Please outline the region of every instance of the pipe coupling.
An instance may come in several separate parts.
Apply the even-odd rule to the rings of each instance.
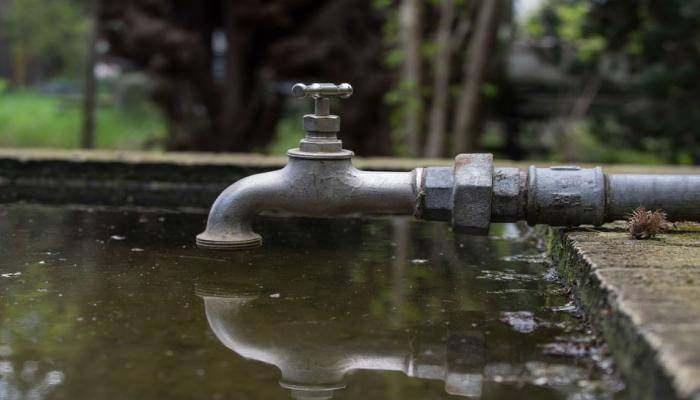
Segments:
[[[561,226],[572,226],[584,224],[601,225],[605,222],[605,177],[601,167],[589,168],[581,168],[577,166],[556,166],[548,168],[537,168],[531,165],[528,170],[527,199],[527,221],[529,225],[542,224]]]
[[[542,224],[561,226],[572,226],[584,224],[601,225],[606,221],[606,178],[601,168],[582,168],[575,166],[558,166],[547,168],[529,167],[527,172],[514,168],[494,168],[492,154],[461,154],[456,157],[454,167],[425,168],[421,191],[420,218],[431,220],[451,221],[455,231],[474,234],[487,234],[491,222],[510,222],[525,220],[531,225]]]

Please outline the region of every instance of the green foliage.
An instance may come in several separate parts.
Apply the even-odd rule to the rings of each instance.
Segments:
[[[0,17],[0,21],[7,39],[11,53],[16,65],[29,64],[34,60],[41,58],[42,62],[48,62],[57,74],[67,76],[76,76],[79,71],[85,55],[90,21],[85,12],[85,6],[83,2],[76,0],[10,0],[6,6],[5,12]]]
[[[402,63],[404,59],[403,53],[399,50],[393,49],[391,50],[387,50],[385,56],[385,63],[389,66],[393,68],[399,68]]]
[[[372,6],[376,9],[380,10],[384,10],[390,7],[393,1],[389,0],[372,0]]]
[[[634,149],[626,148],[624,143],[604,142],[595,131],[603,126],[589,121],[585,121],[565,125],[554,144],[551,160],[559,162],[588,162],[638,164],[664,164],[664,158],[650,148]],[[653,147],[660,146],[656,143],[648,143]],[[617,128],[609,127],[607,133]],[[614,121],[609,123],[615,125]]]
[[[555,44],[547,56],[549,60],[561,65],[563,53],[574,51],[575,63],[564,65],[571,73],[583,76],[598,75],[608,78],[609,59],[624,60],[625,81],[606,82],[603,87],[617,87],[618,100],[603,110],[595,110],[592,133],[602,144],[616,142],[635,151],[654,151],[654,156],[667,162],[700,163],[700,112],[700,58],[700,3],[686,0],[616,1],[593,2],[580,0],[548,0],[539,13],[527,23],[526,30],[531,35],[553,39]],[[614,120],[619,129],[609,130],[610,124],[600,123],[601,118]],[[649,143],[655,143],[658,148],[648,148]]]
[[[578,42],[578,56],[581,61],[586,62],[594,59],[599,56],[606,47],[607,43],[606,39],[602,36],[598,35],[592,35],[592,36],[580,39]]]
[[[576,57],[572,65],[565,66],[573,69],[590,67],[604,51],[607,45],[607,40],[605,36],[598,34],[586,34],[588,19],[594,4],[587,1],[557,0],[550,0],[545,3],[540,12],[532,16],[526,23],[526,32],[532,36],[554,38],[556,42],[555,48],[557,53],[561,52],[562,48],[572,49],[575,53]],[[561,61],[557,55],[552,55],[557,63]]]
[[[480,88],[481,93],[486,97],[489,98],[493,98],[497,96],[499,92],[498,87],[496,84],[489,82],[485,82],[487,83],[482,84]]]
[[[696,112],[700,106],[700,50],[697,39],[700,35],[700,3],[680,0],[649,1],[636,1],[629,5],[600,4],[593,9],[589,18],[588,34],[608,34],[621,44],[611,43],[607,50],[613,51],[620,47],[626,52],[631,62],[635,78],[629,85],[630,94],[637,98],[638,107],[632,108],[622,106],[614,110],[616,118],[627,128],[624,133],[626,141],[640,146],[646,138],[661,138],[668,142],[671,150],[666,156],[669,162],[686,162],[691,158],[696,163],[700,162],[700,114]],[[614,28],[609,27],[611,18],[623,18],[628,22]]]
[[[590,10],[590,3],[586,2],[577,2],[573,3],[567,2],[563,2],[555,5],[555,12],[559,20],[557,31],[558,35],[565,40],[574,41],[581,39],[583,32],[583,26],[584,18]]]
[[[430,59],[436,56],[440,48],[439,44],[433,40],[425,40],[421,46],[421,55],[426,59]]]
[[[288,149],[298,147],[299,140],[305,135],[302,129],[297,115],[284,117],[278,121],[276,128],[275,135],[272,141],[265,150],[266,153],[276,155],[285,154]]]
[[[44,96],[28,91],[0,94],[0,146],[79,148],[82,123],[82,112],[80,103],[70,99]],[[97,109],[96,147],[108,149],[142,149],[148,142],[156,142],[165,137],[166,128],[157,110],[143,102],[141,107],[148,109],[136,113],[113,106],[102,106]]]
[[[402,78],[398,78],[391,89],[384,95],[384,103],[389,107],[389,121],[395,145],[394,150],[396,155],[405,156],[408,152],[406,144],[408,134],[405,124],[405,117],[410,114],[423,116],[425,109],[424,103],[431,93],[430,88],[425,86],[422,82],[409,81]],[[389,7],[390,3],[384,3],[380,0],[375,0],[376,3],[387,4],[383,9],[386,17],[383,26],[383,41],[386,48],[384,62],[388,67],[396,72],[397,76],[401,75],[399,71],[405,61],[405,55],[401,47],[399,37],[399,22],[398,7]],[[426,37],[421,37],[419,45],[419,54],[426,66],[431,59],[436,56],[439,50],[439,44]],[[424,16],[430,8],[436,8],[440,6],[440,0],[432,0],[419,3],[420,13]],[[461,5],[462,1],[455,1],[456,6]]]

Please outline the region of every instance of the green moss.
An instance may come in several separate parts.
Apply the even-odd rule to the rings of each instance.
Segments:
[[[594,268],[577,248],[577,241],[570,236],[571,232],[561,228],[549,228],[547,246],[559,275],[574,294],[577,302],[586,312],[593,325],[605,340],[620,371],[626,379],[632,398],[644,399],[675,398],[675,393],[670,380],[659,363],[656,352],[644,338],[641,330],[631,320],[626,313],[619,309],[615,293],[601,282],[598,275],[592,272]],[[600,240],[596,245],[605,246],[605,240],[618,240],[626,234],[619,232],[606,232],[602,233],[590,232],[587,236],[596,237]],[[679,250],[679,255],[683,256],[683,250]]]
[[[700,232],[700,223],[694,222],[679,222],[681,223],[676,223],[676,226],[677,230],[687,232]]]

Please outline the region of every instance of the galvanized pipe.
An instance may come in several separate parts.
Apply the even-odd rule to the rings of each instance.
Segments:
[[[601,168],[582,168],[575,166],[559,166],[548,168],[538,168],[531,166],[528,170],[527,178],[526,211],[526,219],[529,225],[542,224],[568,226],[585,224],[600,225],[605,222],[605,177]]]
[[[685,220],[691,220],[696,221],[700,219],[700,176],[694,175],[659,175],[637,174],[607,174],[606,200],[606,222],[624,218],[638,206],[643,206],[649,209],[662,209],[670,220],[676,221]]]
[[[586,169],[566,166],[562,167],[540,168],[530,167],[528,172],[527,201],[527,220],[529,224],[544,224],[564,226],[570,226],[586,224],[595,225],[626,218],[638,207],[654,210],[663,210],[670,221],[700,220],[700,176],[694,175],[609,174],[604,174],[600,167]]]
[[[490,156],[476,154],[458,155],[454,172],[442,167],[425,169],[419,217],[429,220],[450,220],[458,231],[485,233],[490,222],[514,222],[524,220],[530,225],[543,224],[560,226],[597,225],[626,218],[638,207],[663,210],[671,221],[687,220],[700,221],[700,175],[667,175],[605,174],[601,167],[583,168],[575,166],[558,166],[547,168],[528,167],[527,172],[514,168],[496,168],[487,165],[491,160]],[[459,212],[465,208],[475,210],[490,210],[490,219],[486,222],[483,216],[472,212]],[[483,180],[491,177],[491,187],[485,191]],[[458,176],[468,176],[470,179],[459,179]]]

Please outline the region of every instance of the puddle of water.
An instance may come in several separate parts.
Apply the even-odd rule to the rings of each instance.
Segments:
[[[546,279],[547,268],[534,248],[522,229],[514,225],[495,226],[491,237],[453,236],[447,225],[414,222],[404,218],[318,220],[261,218],[256,227],[266,240],[262,249],[237,253],[217,253],[194,249],[193,238],[203,227],[205,214],[87,209],[15,205],[0,207],[0,399],[103,399],[278,399],[282,398],[395,399],[455,398],[514,399],[558,399],[621,398],[623,392],[602,352],[593,349],[595,342],[556,284]],[[532,329],[515,329],[502,318],[521,315],[534,324]]]

